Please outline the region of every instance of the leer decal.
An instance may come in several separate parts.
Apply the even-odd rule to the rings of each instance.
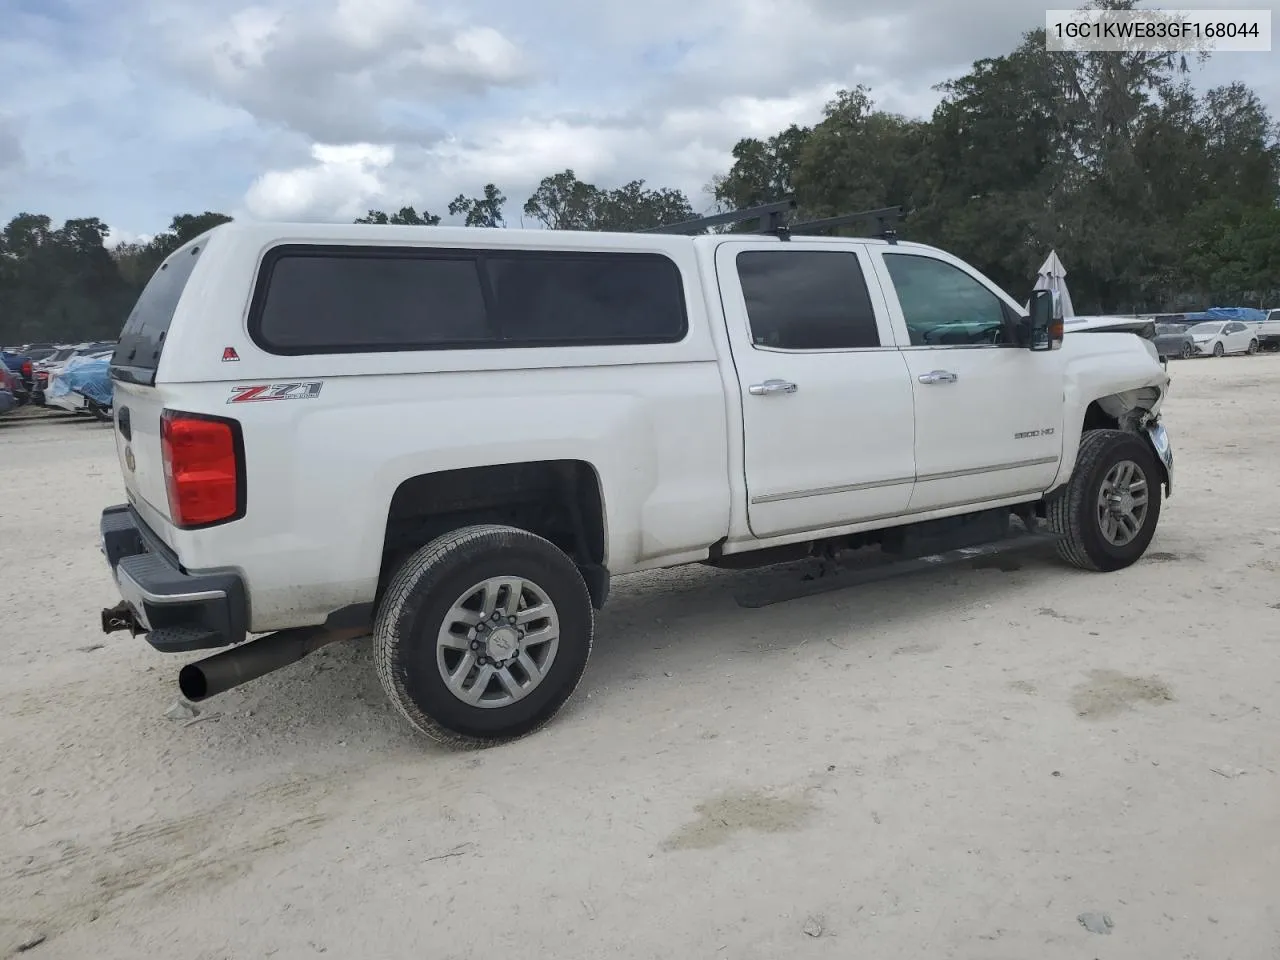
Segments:
[[[231,395],[228,400],[227,404],[240,403],[308,399],[319,397],[323,384],[322,380],[312,382],[294,382],[236,386],[231,388]]]

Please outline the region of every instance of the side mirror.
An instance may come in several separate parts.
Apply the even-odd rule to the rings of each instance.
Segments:
[[[1062,318],[1057,316],[1055,298],[1051,290],[1034,290],[1031,295],[1029,306],[1029,328],[1028,347],[1033,351],[1047,351],[1055,349],[1061,345],[1064,334]]]

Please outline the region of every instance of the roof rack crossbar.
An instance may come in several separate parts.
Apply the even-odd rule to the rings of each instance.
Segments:
[[[902,220],[902,207],[897,206],[864,211],[792,224],[787,228],[792,235],[810,235],[819,234],[835,228],[850,226],[858,226],[874,222],[877,228],[875,235],[892,243],[896,243],[897,239],[896,225]]]
[[[776,232],[785,228],[784,216],[795,210],[797,205],[793,197],[785,200],[749,208],[637,231],[641,233],[666,234],[692,234],[702,232],[712,227],[729,225],[757,220],[762,224],[757,232],[764,233]]]

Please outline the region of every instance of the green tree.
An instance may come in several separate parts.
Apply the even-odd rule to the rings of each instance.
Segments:
[[[389,214],[379,210],[369,210],[365,217],[357,218],[354,222],[360,224],[434,226],[440,224],[441,216],[430,214],[425,208],[420,215],[413,206],[404,206],[399,211]]]
[[[501,228],[506,225],[503,209],[507,199],[495,185],[491,183],[484,187],[483,196],[478,198],[469,198],[461,194],[449,203],[448,209],[450,216],[465,216],[465,226],[472,227]]]
[[[824,119],[808,133],[799,149],[791,180],[803,217],[827,217],[853,211],[899,205],[909,208],[921,191],[927,169],[920,161],[924,149],[926,124],[876,110],[866,88],[843,89],[824,109]]]
[[[646,188],[644,180],[635,180],[607,192],[600,198],[599,209],[595,224],[595,229],[625,232],[632,232],[693,219],[696,215],[686,195],[681,190],[670,188]]]
[[[732,149],[733,165],[727,173],[713,178],[711,190],[720,207],[726,211],[745,209],[781,200],[796,193],[794,174],[800,160],[800,155],[811,129],[793,124],[776,135],[765,140],[746,138],[739,140]]]

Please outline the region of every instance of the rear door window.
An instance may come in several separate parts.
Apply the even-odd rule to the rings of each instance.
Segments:
[[[873,306],[857,254],[850,251],[775,250],[741,251],[735,261],[744,298],[754,347],[784,350],[839,350],[880,347],[881,343]]]
[[[151,277],[129,315],[113,352],[110,368],[113,376],[126,381],[146,385],[154,385],[156,371],[175,311],[197,262],[201,248],[197,246],[173,254]]]

